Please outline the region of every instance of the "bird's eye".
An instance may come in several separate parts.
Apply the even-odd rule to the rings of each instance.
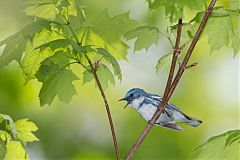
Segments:
[[[130,97],[133,97],[133,94],[130,94]]]

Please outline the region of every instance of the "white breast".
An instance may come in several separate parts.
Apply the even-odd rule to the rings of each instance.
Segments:
[[[138,111],[143,118],[147,121],[150,121],[157,109],[158,108],[150,104],[145,104],[141,106],[138,110]]]
[[[144,100],[144,99],[143,95],[142,97],[137,98],[133,100],[130,104],[130,106],[136,109],[138,109],[140,105],[141,105]]]

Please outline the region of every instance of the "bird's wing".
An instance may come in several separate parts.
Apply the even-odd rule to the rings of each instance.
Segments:
[[[162,125],[162,126],[169,129],[176,130],[181,131],[179,130],[184,130],[182,127],[175,124],[168,123],[164,125]]]
[[[158,106],[162,101],[162,97],[159,96],[154,94],[151,94],[149,97],[154,100],[160,101],[159,102]],[[179,111],[180,113],[181,111],[179,108],[172,104],[168,102],[166,106],[166,108]]]

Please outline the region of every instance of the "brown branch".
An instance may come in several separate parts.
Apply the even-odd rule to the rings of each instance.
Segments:
[[[167,101],[167,94],[170,89],[175,68],[178,55],[179,51],[179,47],[181,34],[182,24],[182,19],[179,19],[178,24],[177,35],[175,44],[175,48],[173,52],[173,56],[170,70],[167,83],[164,94],[163,99],[163,100],[160,107],[158,107],[158,112],[157,110],[153,117],[149,122],[149,123],[142,133],[139,138],[134,145],[130,151],[125,159],[128,160],[132,159],[133,156],[143,141],[146,136],[150,131],[153,126],[163,110],[164,110],[164,107]],[[156,116],[156,114],[159,114],[159,116]]]
[[[214,6],[216,2],[216,0],[211,0],[211,1],[207,9],[201,22],[195,35],[187,52],[182,63],[181,64],[175,77],[174,80],[170,86],[169,87],[169,82],[172,78],[172,76],[174,69],[170,70],[170,71],[167,84],[165,90],[162,102],[158,108],[158,109],[154,115],[153,116],[150,122],[145,128],[136,142],[127,155],[125,159],[128,160],[132,159],[133,156],[136,152],[147,135],[150,131],[153,126],[156,122],[159,117],[164,110],[165,106],[173,93],[181,77],[190,58],[197,42],[198,41],[203,29],[204,28],[209,17],[210,16]],[[173,58],[171,68],[174,67],[175,69],[174,62],[176,57],[174,55]],[[181,25],[178,25],[178,28],[180,28]],[[177,42],[178,37],[177,35],[176,42]]]
[[[114,144],[114,148],[116,153],[116,156],[117,160],[120,160],[120,156],[117,141],[116,136],[111,114],[109,105],[104,91],[100,81],[97,74],[97,69],[93,64],[88,56],[84,53],[85,56],[90,66],[92,74],[93,74],[96,81],[98,87],[101,93],[105,106],[107,113],[108,118],[111,130],[113,140]],[[68,25],[70,30],[73,35],[74,38],[77,42],[80,48],[81,46],[79,45],[82,45],[82,42],[88,28],[86,28],[81,39],[81,41],[79,41],[75,33],[70,24],[70,21],[68,21]],[[80,61],[79,63],[81,64]]]
[[[101,93],[106,109],[109,122],[111,129],[112,136],[114,144],[114,146],[116,154],[117,160],[120,160],[120,156],[118,146],[114,127],[111,114],[109,105],[104,91],[98,76],[97,73],[97,69],[92,63],[88,56],[85,55],[91,68],[92,72],[92,73],[94,76],[98,87]]]

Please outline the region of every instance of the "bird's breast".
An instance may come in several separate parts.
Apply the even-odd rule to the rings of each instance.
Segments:
[[[151,104],[143,104],[138,110],[138,111],[143,118],[147,121],[151,120],[152,116],[153,116],[157,109],[158,108]]]

